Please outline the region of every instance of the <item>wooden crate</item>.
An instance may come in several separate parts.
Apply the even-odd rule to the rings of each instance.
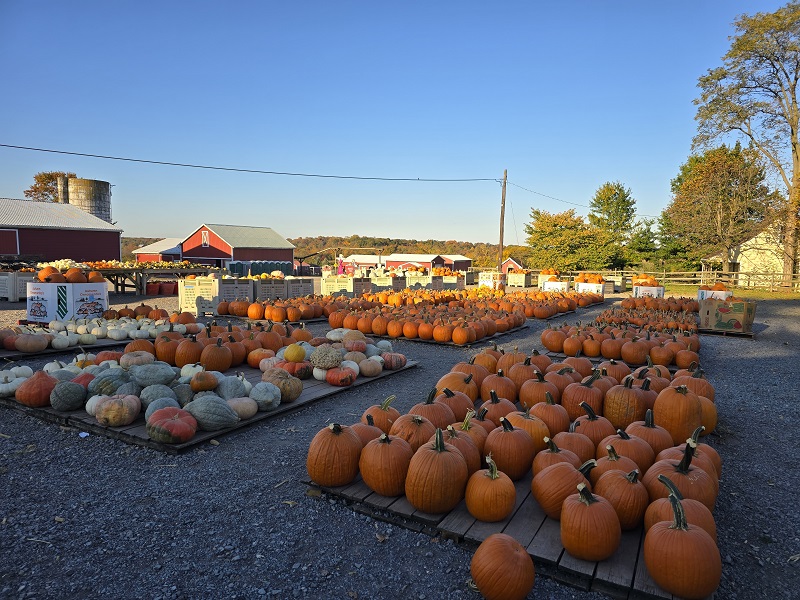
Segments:
[[[4,298],[11,302],[15,302],[19,301],[19,297],[17,293],[17,288],[16,284],[17,276],[17,272],[0,272],[0,298]]]

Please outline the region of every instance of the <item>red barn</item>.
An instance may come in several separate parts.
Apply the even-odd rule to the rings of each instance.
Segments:
[[[0,199],[0,255],[18,256],[22,258],[35,257],[45,261],[51,261],[68,258],[79,262],[109,260],[119,260],[121,256],[121,229],[83,210],[76,205],[13,199]]]
[[[502,262],[501,267],[501,272],[508,274],[510,270],[511,271],[520,271],[524,269],[524,268],[521,264],[511,257],[508,257]]]
[[[182,260],[181,247],[182,238],[166,238],[156,242],[142,247],[133,251],[137,262],[174,262]]]
[[[226,268],[231,261],[283,261],[292,263],[294,259],[294,245],[268,227],[204,224],[181,242],[182,258],[192,262]]]

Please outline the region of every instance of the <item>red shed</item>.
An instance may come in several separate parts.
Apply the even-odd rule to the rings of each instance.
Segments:
[[[166,238],[156,242],[142,247],[133,251],[137,262],[174,262],[182,260],[181,247],[182,238]]]
[[[472,259],[457,253],[456,255],[441,255],[445,260],[445,266],[449,267],[453,271],[468,271],[472,264]]]
[[[511,271],[520,271],[524,269],[524,268],[521,264],[511,257],[508,257],[502,262],[501,267],[501,272],[508,274],[510,270]]]
[[[109,260],[121,260],[121,229],[86,212],[77,206],[68,204],[11,199],[0,199],[0,254],[24,257],[39,257],[46,262],[67,258],[79,262]]]
[[[282,261],[293,262],[294,258],[293,252],[296,247],[269,227],[203,224],[181,242],[182,255],[183,259],[202,264],[225,267],[232,261]]]

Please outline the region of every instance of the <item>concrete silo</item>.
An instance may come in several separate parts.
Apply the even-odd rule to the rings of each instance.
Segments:
[[[104,181],[75,178],[67,178],[59,177],[57,182],[58,202],[72,204],[93,215],[111,224],[111,197],[110,184]]]

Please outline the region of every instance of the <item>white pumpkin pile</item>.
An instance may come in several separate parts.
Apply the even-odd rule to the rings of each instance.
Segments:
[[[78,268],[82,270],[88,270],[89,266],[83,263],[76,262],[71,259],[60,259],[54,261],[37,263],[37,268],[41,269],[45,267],[50,266],[60,270],[61,271],[65,271],[71,268]]]
[[[29,377],[33,375],[33,370],[28,366],[20,365],[18,366],[13,366],[4,370],[0,371],[0,397],[13,397],[18,387]]]
[[[195,393],[191,387],[192,376],[204,370],[201,364],[191,364],[178,368],[157,360],[149,352],[138,351],[123,354],[119,362],[112,360],[81,367],[84,361],[96,361],[96,355],[88,352],[80,354],[69,364],[54,360],[44,365],[43,370],[58,381],[51,395],[51,405],[58,410],[67,411],[83,408],[105,426],[129,426],[143,410],[146,422],[156,410],[170,406],[186,410],[194,416],[200,430],[213,431],[231,427],[241,420],[250,418],[257,413],[276,409],[281,403],[281,393],[278,387],[270,383],[261,382],[254,386],[240,373],[231,377],[215,371],[210,372],[216,380],[216,385],[211,389]],[[107,415],[101,420],[96,412],[102,403],[112,397],[136,397],[140,408],[125,413],[120,420],[108,421]],[[77,393],[75,379],[85,374],[93,375],[92,380],[84,382],[83,395]],[[27,369],[14,377],[29,376],[33,373],[28,366],[15,369]],[[16,382],[9,371],[8,384]],[[15,389],[7,395],[14,395]]]
[[[78,319],[63,321],[56,320],[50,321],[46,327],[38,326],[27,326],[19,328],[19,333],[45,336],[48,341],[48,346],[54,349],[62,350],[75,346],[88,346],[96,344],[98,340],[107,339],[118,341],[141,339],[156,339],[161,332],[173,331],[186,335],[186,326],[178,323],[171,323],[166,319],[154,320],[147,318],[135,319],[127,317],[123,317],[118,319],[110,320],[100,318],[94,319]]]

